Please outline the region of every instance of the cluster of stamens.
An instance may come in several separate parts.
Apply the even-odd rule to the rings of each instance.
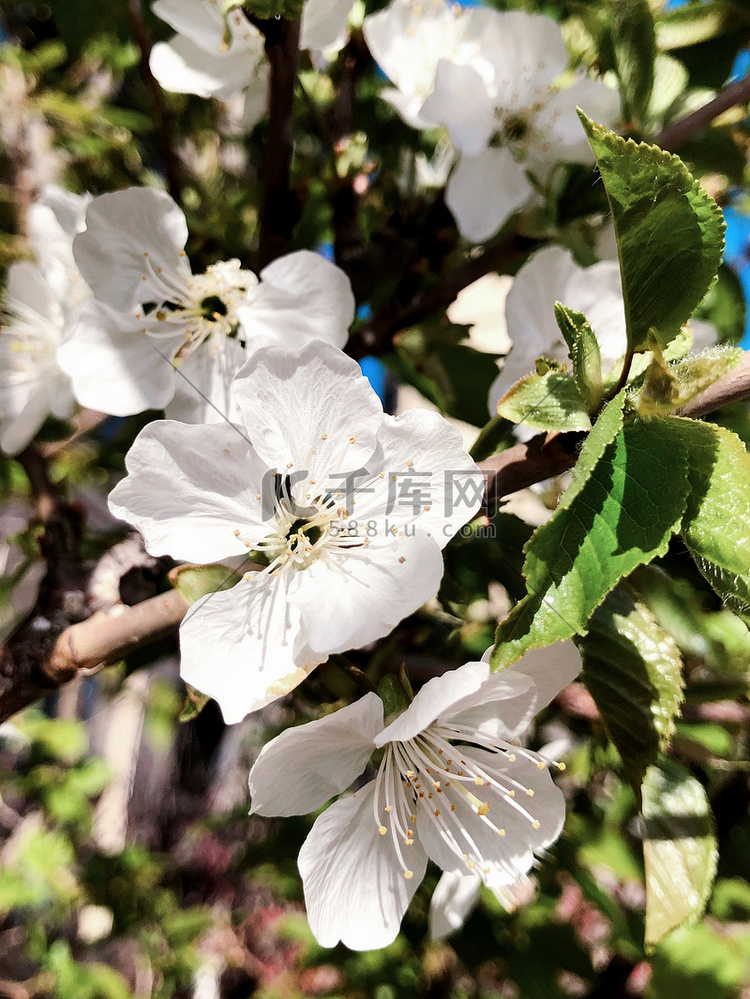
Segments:
[[[474,821],[500,837],[507,835],[500,815],[492,814],[493,806],[478,789],[486,787],[502,795],[502,804],[536,831],[541,826],[528,803],[535,791],[509,773],[514,763],[521,759],[532,761],[542,771],[549,763],[532,751],[483,737],[468,727],[449,724],[432,724],[412,740],[386,744],[377,777],[373,802],[374,818],[381,836],[391,835],[394,849],[405,878],[411,879],[413,872],[408,862],[408,849],[414,845],[418,824],[431,824],[466,867],[486,881],[495,873],[507,884],[517,880],[518,872],[495,857],[483,856],[472,827],[465,821],[466,809],[458,806],[468,805]],[[495,754],[499,765],[488,765],[472,757],[472,745]],[[553,763],[561,771],[564,763]]]

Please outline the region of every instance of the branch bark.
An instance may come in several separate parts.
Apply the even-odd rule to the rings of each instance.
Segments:
[[[165,170],[165,176],[168,192],[179,205],[181,192],[181,170],[175,147],[174,122],[160,86],[151,71],[149,62],[152,48],[151,34],[144,18],[142,0],[128,0],[128,15],[132,33],[141,55],[140,71],[144,83],[150,94],[156,116]]]
[[[300,205],[291,190],[291,168],[293,149],[294,106],[299,54],[300,20],[279,19],[261,20],[252,17],[253,22],[263,32],[265,39],[265,50],[270,66],[270,86],[268,140],[266,152],[263,194],[259,213],[260,225],[260,239],[256,270],[260,270],[285,252],[300,214]]]
[[[731,107],[750,101],[750,73],[742,79],[720,91],[714,99],[684,118],[664,129],[655,141],[665,150],[674,151]]]

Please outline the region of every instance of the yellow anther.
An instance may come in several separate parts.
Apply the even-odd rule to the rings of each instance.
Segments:
[[[515,797],[515,790],[510,790],[507,794],[508,797],[513,798]]]
[[[404,842],[406,846],[410,846],[414,844],[414,842],[413,838],[405,838]]]
[[[414,835],[412,829],[407,829],[406,832],[407,837],[411,837]]]
[[[534,819],[532,823],[532,828],[536,830],[540,829],[540,824],[539,820]]]
[[[555,765],[557,765],[557,767],[561,772],[566,770],[566,764],[563,762],[559,762]]]
[[[509,754],[508,759],[511,763],[516,761],[516,754],[513,753]]]
[[[233,530],[233,533],[235,537],[239,537],[239,536],[241,532],[239,528],[237,528]]]
[[[162,310],[157,310],[156,315],[157,320],[161,322],[166,320],[167,316],[166,312]]]
[[[537,764],[537,769],[542,770],[546,767],[544,762],[540,760]]]
[[[534,795],[534,790],[530,788],[529,787],[526,791],[527,796],[529,797],[533,797]]]
[[[480,786],[484,785],[484,781],[481,777],[477,776],[474,781],[475,785]]]
[[[506,833],[504,828],[500,828],[498,831],[499,836],[503,837],[507,834]]]
[[[404,556],[400,556],[397,561],[401,564],[405,563],[406,559]]]
[[[434,813],[436,817],[439,817],[441,813],[440,809],[436,809]]]
[[[387,831],[387,829],[385,826],[381,825],[378,830],[380,835],[386,835]]]
[[[451,805],[451,812],[455,812],[456,811],[456,807],[455,805]]]
[[[469,870],[473,870],[475,866],[475,862],[472,860],[468,860],[467,865],[469,869]]]
[[[321,436],[321,440],[327,440],[328,435],[326,434],[322,434]]]
[[[414,873],[410,870],[405,870],[404,873],[404,877],[408,880],[412,878]]]
[[[414,823],[417,821],[417,817],[416,814],[411,814],[409,818],[410,818],[410,822]]]
[[[388,805],[384,809],[386,813],[390,813],[392,811],[392,807],[394,806]]]
[[[477,814],[480,816],[484,816],[488,814],[490,810],[490,806],[489,802],[484,802],[480,804],[477,810]]]
[[[349,438],[349,443],[353,444],[356,443],[356,438],[357,437],[353,436]]]

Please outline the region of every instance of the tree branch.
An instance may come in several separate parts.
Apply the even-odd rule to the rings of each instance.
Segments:
[[[432,312],[449,305],[462,289],[488,273],[507,271],[526,258],[530,252],[544,244],[540,241],[514,234],[492,246],[479,255],[441,277],[439,282],[417,293],[407,305],[400,307],[386,306],[369,322],[353,333],[346,348],[352,357],[359,358],[371,354],[377,355],[387,350],[395,334]]]
[[[144,18],[141,0],[128,0],[128,16],[133,37],[141,53],[140,70],[143,81],[150,94],[156,116],[165,170],[165,176],[168,192],[176,202],[180,203],[181,187],[181,168],[175,149],[174,124],[171,112],[165,101],[163,93],[150,68],[150,58],[152,47],[151,35]]]
[[[689,115],[664,129],[654,142],[666,150],[673,151],[712,122],[716,118],[732,107],[750,101],[750,73],[747,76],[719,92],[713,100]]]
[[[263,194],[259,213],[260,227],[260,241],[256,270],[260,270],[285,252],[299,217],[300,207],[291,190],[291,167],[293,148],[294,105],[299,53],[300,21],[281,18],[266,20],[250,18],[265,35],[265,50],[270,66],[270,84],[268,142],[266,152]]]

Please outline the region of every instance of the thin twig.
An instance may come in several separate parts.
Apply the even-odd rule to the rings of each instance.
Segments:
[[[128,15],[133,37],[141,53],[140,70],[143,81],[150,94],[156,116],[164,164],[167,189],[174,200],[179,203],[181,194],[181,169],[175,146],[174,120],[164,98],[163,93],[150,68],[150,59],[152,48],[152,38],[144,17],[141,0],[128,0]]]
[[[674,151],[730,108],[750,101],[750,73],[742,79],[720,91],[714,99],[681,120],[665,128],[654,141],[664,149]]]

